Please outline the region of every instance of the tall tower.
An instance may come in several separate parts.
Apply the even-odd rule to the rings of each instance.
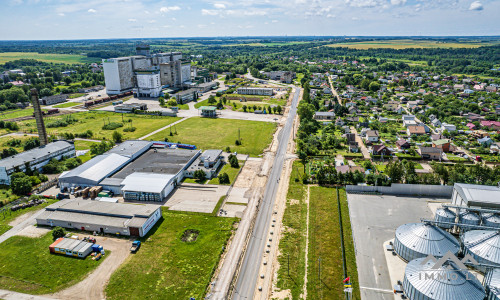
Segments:
[[[30,90],[31,92],[31,96],[32,104],[34,108],[34,113],[36,121],[37,129],[39,135],[40,145],[43,146],[47,144],[48,144],[48,139],[45,126],[44,123],[43,116],[38,97],[38,93],[36,89],[34,88]]]

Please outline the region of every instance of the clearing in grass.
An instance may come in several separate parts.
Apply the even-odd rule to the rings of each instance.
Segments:
[[[80,281],[90,272],[99,266],[106,257],[98,261],[94,261],[89,257],[83,259],[57,254],[50,253],[48,247],[53,241],[51,231],[40,238],[32,238],[20,236],[15,236],[8,239],[1,244],[2,248],[0,252],[0,289],[6,289],[23,293],[36,294],[52,293],[63,289]]]
[[[150,235],[145,238],[140,250],[124,263],[111,277],[106,290],[107,299],[127,299],[134,295],[138,298],[145,299],[188,299],[192,297],[202,300],[215,269],[218,264],[222,251],[233,231],[234,218],[223,218],[211,216],[207,214],[192,214],[169,211],[164,207],[163,217],[151,231]],[[191,235],[195,232],[196,236]]]
[[[191,118],[179,123],[175,127],[164,130],[148,138],[150,140],[163,140],[166,138],[171,142],[178,142],[196,145],[198,149],[220,149],[225,150],[229,146],[231,151],[254,156],[260,155],[267,146],[271,143],[273,134],[276,128],[276,124],[269,122],[223,119],[218,119],[198,118]],[[242,144],[238,146],[234,144],[238,138],[238,131],[239,131]],[[169,135],[172,130],[172,136]]]

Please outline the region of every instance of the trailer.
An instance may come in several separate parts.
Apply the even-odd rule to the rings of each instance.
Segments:
[[[53,109],[49,109],[47,112],[48,115],[53,114],[59,113],[59,109],[55,108]]]
[[[56,253],[55,251],[55,247],[61,242],[65,239],[63,238],[58,238],[57,240],[52,243],[49,247],[50,254],[51,253]]]

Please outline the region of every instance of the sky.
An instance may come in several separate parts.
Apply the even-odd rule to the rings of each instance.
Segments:
[[[47,40],[70,39],[125,38],[257,36],[460,36],[500,35],[500,0],[281,0],[183,1],[135,0],[0,0],[0,40]]]

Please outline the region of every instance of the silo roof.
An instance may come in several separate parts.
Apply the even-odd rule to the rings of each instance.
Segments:
[[[449,233],[433,225],[421,223],[410,223],[408,224],[404,224],[397,228],[396,233],[396,238],[405,246],[414,251],[425,254],[431,254],[435,256],[442,256],[449,251],[456,254],[460,248],[458,241]]]
[[[475,255],[485,260],[490,261],[497,264],[500,264],[500,236],[498,231],[484,230],[472,230],[465,233],[462,238],[464,242],[464,246],[471,252]]]
[[[405,272],[405,278],[413,288],[430,299],[449,300],[483,300],[485,296],[485,292],[479,280],[471,273],[465,270],[460,270],[455,264],[448,261],[438,268],[433,270],[436,261],[419,258],[409,262],[406,267]],[[406,294],[410,292],[405,290]]]
[[[496,268],[487,272],[484,279],[484,283],[490,290],[495,296],[500,297],[500,268]]]

